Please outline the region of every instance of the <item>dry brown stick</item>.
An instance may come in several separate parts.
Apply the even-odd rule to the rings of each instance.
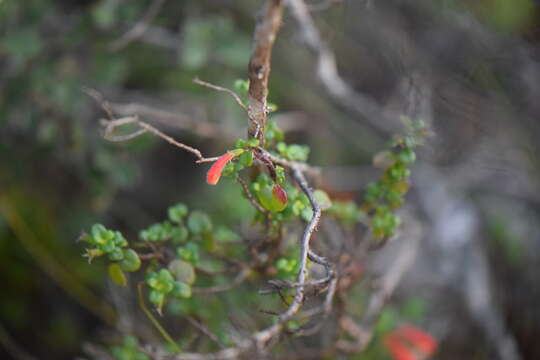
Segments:
[[[217,157],[207,158],[203,156],[201,152],[197,149],[182,143],[167,135],[156,128],[138,119],[137,115],[116,119],[110,105],[97,90],[84,87],[82,90],[100,104],[103,109],[107,114],[109,119],[107,120],[103,120],[105,127],[105,131],[104,138],[110,141],[124,141],[132,139],[145,133],[149,132],[158,137],[177,147],[192,153],[197,157],[197,163],[208,162],[217,160]],[[134,132],[126,135],[113,135],[115,129],[128,124],[136,124],[141,128]]]
[[[137,115],[142,118],[149,119],[171,127],[189,131],[194,133],[199,136],[204,137],[235,138],[235,134],[220,126],[209,122],[196,120],[182,113],[167,111],[162,109],[151,107],[147,105],[135,103],[108,103],[110,110],[120,117],[127,117]]]
[[[248,107],[248,116],[249,120],[248,129],[248,138],[259,138],[262,144],[264,130],[266,125],[268,110],[267,106],[268,86],[268,81],[271,68],[271,59],[272,49],[282,20],[283,4],[282,0],[267,0],[266,4],[257,22],[253,41],[254,45],[248,67],[249,86]]]

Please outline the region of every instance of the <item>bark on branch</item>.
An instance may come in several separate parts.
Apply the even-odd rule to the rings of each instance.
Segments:
[[[249,86],[249,95],[248,116],[249,120],[248,129],[248,138],[256,137],[262,140],[267,119],[268,110],[267,107],[268,81],[271,68],[271,56],[272,50],[281,22],[283,10],[283,0],[268,0],[258,19],[254,35],[254,44],[248,68]]]

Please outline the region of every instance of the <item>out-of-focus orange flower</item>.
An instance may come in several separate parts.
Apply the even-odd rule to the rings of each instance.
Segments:
[[[227,163],[231,161],[236,155],[234,152],[228,152],[221,156],[211,167],[207,173],[207,183],[213,185],[217,184],[221,176],[223,170]]]
[[[417,328],[410,325],[404,325],[385,336],[383,343],[395,360],[424,360],[431,356],[435,351],[437,347],[437,342],[431,335]]]

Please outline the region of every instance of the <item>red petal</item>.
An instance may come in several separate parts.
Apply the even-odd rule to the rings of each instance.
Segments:
[[[283,204],[286,204],[288,199],[287,196],[287,194],[281,186],[276,184],[273,188],[272,191],[273,197]]]
[[[402,340],[395,334],[390,334],[385,337],[383,341],[385,347],[387,348],[394,360],[418,360],[414,352],[404,344]]]
[[[207,174],[207,183],[214,185],[218,182],[221,176],[223,170],[227,163],[231,161],[235,157],[235,153],[229,152],[220,157],[216,162],[212,165]]]
[[[437,346],[436,340],[429,334],[417,328],[410,325],[403,325],[396,333],[400,337],[410,342],[413,347],[421,351],[424,355],[428,356],[432,354],[435,350]]]

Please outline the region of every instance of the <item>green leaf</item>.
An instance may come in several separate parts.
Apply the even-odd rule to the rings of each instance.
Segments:
[[[154,304],[159,314],[161,314],[164,302],[165,302],[165,294],[155,290],[151,290],[149,293],[149,301],[153,304]]]
[[[239,156],[238,160],[244,167],[248,167],[252,165],[253,163],[253,155],[252,151],[245,151]]]
[[[326,192],[322,190],[315,190],[313,194],[315,199],[319,205],[322,211],[329,209],[332,205],[332,202]]]
[[[284,198],[277,195],[275,191],[274,192],[274,187],[275,186],[266,185],[257,192],[257,196],[260,203],[265,209],[274,212],[279,212],[284,210],[287,206],[287,198],[286,193],[282,190],[285,194]],[[280,185],[275,185],[276,186]]]
[[[198,245],[192,242],[188,242],[185,246],[177,248],[177,252],[180,258],[194,265],[198,264],[199,258],[199,249]]]
[[[385,333],[391,330],[396,326],[397,322],[397,315],[393,309],[385,309],[387,310],[383,310],[377,322],[376,327],[376,332],[379,334]]]
[[[413,150],[409,149],[406,149],[397,154],[397,159],[406,164],[411,164],[415,162],[416,158],[415,152]]]
[[[226,243],[236,242],[240,240],[241,239],[239,235],[228,228],[223,226],[219,226],[214,233],[214,238],[217,242]]]
[[[180,223],[182,220],[187,214],[188,213],[188,209],[186,205],[180,203],[168,209],[168,216],[171,221],[178,223]]]
[[[176,244],[183,243],[188,239],[189,235],[187,228],[186,229],[184,226],[180,226],[176,228],[173,231],[172,241]]]
[[[124,253],[122,249],[117,247],[118,248],[115,248],[108,254],[109,260],[114,261],[119,261],[123,259],[124,257]]]
[[[174,284],[174,287],[171,293],[171,295],[175,297],[186,298],[190,298],[192,294],[191,287],[191,286],[184,282],[180,281],[176,281]]]
[[[110,278],[117,284],[121,286],[126,286],[127,284],[127,279],[125,275],[120,266],[116,263],[113,263],[108,266],[108,270]]]
[[[135,251],[131,249],[128,249],[124,251],[124,259],[120,262],[120,266],[121,266],[123,270],[131,272],[137,271],[140,267],[141,265],[141,261],[138,255]]]
[[[106,240],[107,229],[101,224],[94,224],[91,229],[91,235],[94,242],[100,244],[104,243]]]
[[[255,138],[252,138],[248,140],[247,141],[246,145],[250,147],[255,147],[259,146],[259,139]]]
[[[199,211],[193,211],[190,215],[187,222],[188,227],[190,231],[194,234],[198,234],[210,232],[212,229],[212,224],[210,218],[205,214]]]
[[[313,217],[313,211],[311,207],[305,207],[301,212],[301,214],[300,214],[303,220],[307,222],[311,221]]]
[[[291,160],[296,161],[306,161],[308,158],[310,150],[308,146],[304,145],[292,144],[287,147],[286,153],[286,157]]]
[[[168,266],[168,268],[172,275],[179,281],[183,282],[187,284],[193,284],[196,279],[196,275],[194,267],[188,262],[182,260],[176,259],[171,262]]]
[[[243,95],[247,95],[248,94],[249,86],[249,80],[240,79],[236,79],[238,80],[235,80],[234,85],[235,90]]]

